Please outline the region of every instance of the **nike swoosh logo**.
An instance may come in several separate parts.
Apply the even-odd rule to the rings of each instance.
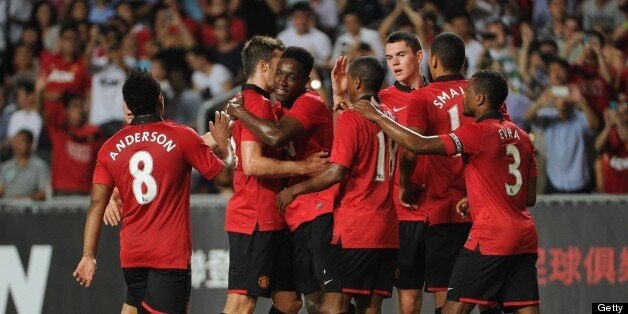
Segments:
[[[393,107],[393,109],[391,109],[395,112],[398,112],[406,108],[408,106],[406,106],[399,108]]]
[[[447,291],[453,290],[453,288],[448,288]]]
[[[324,281],[324,285],[326,285],[330,282],[334,280],[333,279],[329,279],[331,280]]]

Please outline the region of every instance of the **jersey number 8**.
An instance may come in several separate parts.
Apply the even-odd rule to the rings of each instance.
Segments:
[[[153,170],[153,165],[154,165],[152,157],[147,151],[137,151],[131,158],[129,162],[129,170],[134,179],[132,185],[133,194],[140,205],[145,205],[153,201],[157,195],[157,183],[155,179],[151,174]],[[140,161],[143,165],[143,169],[139,168]],[[145,187],[145,193],[143,188],[143,187]]]

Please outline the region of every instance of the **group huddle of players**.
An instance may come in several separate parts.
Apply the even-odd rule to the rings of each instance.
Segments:
[[[453,33],[442,33],[434,38],[428,63],[433,82],[427,82],[419,68],[424,55],[417,35],[402,31],[390,34],[385,44],[387,65],[397,82],[382,90],[387,68],[377,59],[364,56],[348,62],[345,56],[337,59],[332,74],[334,110],[330,110],[322,97],[307,88],[314,62],[310,52],[300,47],[286,47],[276,38],[257,36],[246,42],[241,55],[246,80],[241,93],[228,103],[225,113],[218,113],[206,141],[188,128],[162,121],[163,99],[157,82],[144,72],[132,71],[123,88],[125,106],[135,118],[101,148],[94,176],[94,187],[86,224],[83,257],[74,275],[81,285],[90,285],[96,270],[96,247],[103,214],[114,187],[118,187],[123,202],[120,257],[128,291],[124,310],[155,313],[186,313],[190,292],[189,167],[220,184],[233,186],[234,192],[227,205],[225,223],[230,250],[227,300],[222,313],[253,313],[258,296],[273,298],[271,313],[297,313],[304,305],[309,313],[380,313],[383,299],[392,296],[393,285],[397,288],[400,313],[420,313],[423,290],[434,293],[436,313],[468,313],[476,304],[482,313],[538,313],[539,296],[536,276],[537,232],[527,208],[536,202],[536,167],[533,147],[526,133],[509,121],[503,104],[509,89],[501,73],[479,70],[468,82],[461,73],[466,58],[463,40]],[[148,131],[173,142],[168,145],[138,140],[127,147],[118,147],[125,137],[139,138]],[[211,136],[212,148],[205,144]]]

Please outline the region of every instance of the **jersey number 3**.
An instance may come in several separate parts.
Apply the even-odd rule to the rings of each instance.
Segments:
[[[155,179],[152,175],[153,167],[154,163],[151,155],[145,151],[137,151],[131,158],[129,162],[129,170],[134,179],[132,185],[132,190],[137,202],[141,205],[145,205],[153,201],[157,195],[157,183]],[[139,166],[141,162],[143,166],[141,170]]]
[[[511,155],[513,158],[513,163],[508,164],[508,172],[515,177],[515,183],[516,184],[512,185],[505,183],[505,188],[507,196],[513,196],[517,194],[520,190],[522,185],[522,177],[521,173],[518,168],[519,168],[521,162],[519,150],[516,146],[512,144],[508,144],[506,147],[506,155]]]

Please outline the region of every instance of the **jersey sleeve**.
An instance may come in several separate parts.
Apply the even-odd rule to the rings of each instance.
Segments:
[[[528,178],[538,177],[538,169],[536,161],[535,154],[532,148],[532,151],[530,155],[529,167],[528,174]]]
[[[224,165],[223,161],[218,158],[204,142],[202,138],[196,133],[193,130],[186,127],[181,129],[179,136],[180,149],[186,161],[193,167],[198,170],[201,175],[210,180],[214,178],[222,169]]]
[[[469,155],[476,155],[482,151],[483,135],[481,127],[477,123],[472,123],[461,126],[449,135],[453,141],[456,146],[457,153],[463,153]]]
[[[420,93],[413,92],[411,96],[411,101],[408,102],[408,107],[406,110],[405,121],[403,116],[399,121],[401,124],[406,126],[410,128],[418,128],[425,131],[427,127],[428,117],[428,112],[429,108],[424,101],[422,101]]]
[[[303,97],[305,99],[301,101],[296,101],[291,109],[285,112],[285,116],[289,116],[297,120],[301,124],[305,131],[309,130],[313,128],[321,122],[319,121],[324,115],[320,114],[321,106],[307,98]]]
[[[94,171],[92,182],[94,184],[102,184],[110,188],[114,188],[115,184],[113,178],[109,172],[107,168],[105,163],[104,158],[106,158],[106,154],[103,148],[98,154],[98,155]]]
[[[337,117],[336,125],[334,129],[334,138],[330,162],[341,165],[347,168],[351,168],[354,157],[358,149],[358,135],[356,121],[350,117],[348,112],[344,112]]]
[[[255,103],[251,103],[247,104],[245,101],[245,108],[253,115],[261,119],[268,120],[274,120],[274,115],[271,106],[266,102],[259,102],[256,100],[250,100]],[[241,141],[248,141],[261,142],[249,129],[242,125]]]

